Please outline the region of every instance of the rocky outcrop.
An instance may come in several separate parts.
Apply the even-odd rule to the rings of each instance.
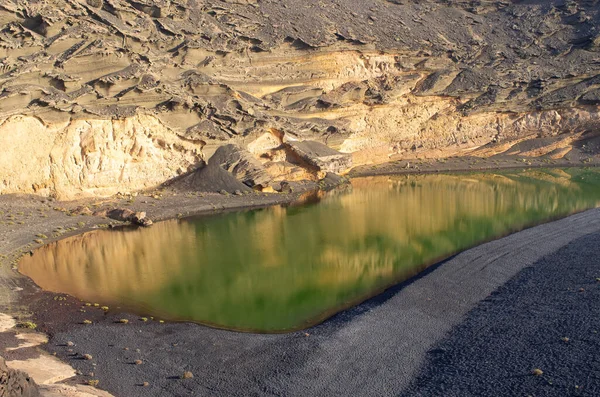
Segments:
[[[22,372],[7,368],[4,358],[0,357],[0,397],[36,397],[40,396],[36,383],[28,376]]]
[[[130,222],[137,225],[144,226],[150,226],[153,224],[152,220],[147,217],[146,212],[135,212],[129,209],[115,209],[107,211],[106,216],[113,219],[126,222]]]
[[[233,144],[252,153],[274,181],[316,177],[296,164],[280,144],[295,141],[317,141],[337,151],[352,153],[353,165],[387,160],[391,156],[407,158],[459,155],[492,145],[495,153],[524,139],[564,136],[589,137],[598,132],[600,79],[600,2],[596,0],[505,1],[389,0],[333,0],[326,4],[313,0],[243,1],[115,0],[7,0],[0,4],[0,145],[12,149],[0,158],[0,193],[25,192],[68,198],[111,194],[153,186],[202,166],[223,145]],[[267,182],[245,180],[250,185]]]
[[[292,141],[287,143],[287,145],[292,152],[305,162],[314,167],[319,171],[333,173],[342,173],[351,168],[352,166],[352,157],[348,154],[341,153],[328,147],[327,145],[313,141]]]
[[[261,162],[257,159],[249,152],[233,144],[229,144],[219,147],[208,162],[212,166],[218,166],[231,173],[240,181],[244,184],[250,187],[260,187],[267,186],[272,179]]]
[[[0,147],[7,148],[0,157],[0,193],[22,192],[54,195],[59,198],[69,199],[81,196],[104,196],[152,187],[183,173],[203,162],[201,148],[178,138],[155,117],[139,115],[123,119],[88,119],[72,120],[59,123],[47,123],[35,116],[10,116],[0,127]]]
[[[154,223],[149,217],[148,219],[146,212],[136,212],[126,208],[114,208],[95,212],[91,215],[105,217],[119,221],[124,222],[129,222],[136,225],[143,226],[150,226]],[[77,214],[77,211],[73,213]]]

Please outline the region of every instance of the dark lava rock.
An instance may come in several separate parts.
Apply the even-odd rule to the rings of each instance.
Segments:
[[[337,187],[347,182],[347,179],[343,178],[343,177],[333,173],[327,173],[325,177],[319,183],[320,188],[324,190],[329,190]]]
[[[289,194],[293,192],[293,189],[289,182],[283,181],[285,182],[281,182],[279,190],[278,190],[280,193]]]
[[[600,88],[593,90],[584,95],[580,98],[580,102],[591,105],[596,105],[600,104]]]

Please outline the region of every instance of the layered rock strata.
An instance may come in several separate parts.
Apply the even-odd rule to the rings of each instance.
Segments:
[[[254,156],[249,160],[273,181],[319,179],[327,171],[343,172],[350,166],[396,158],[441,157],[467,154],[485,156],[507,152],[527,139],[550,139],[552,144],[518,153],[559,157],[568,154],[573,146],[594,137],[600,124],[600,1],[565,1],[332,0],[328,2],[284,0],[6,0],[0,3],[0,166],[0,193],[26,192],[68,198],[105,195],[147,188],[204,167],[208,159],[222,146],[234,144]],[[293,142],[317,141],[336,151],[351,154],[332,168],[293,156]],[[249,185],[267,185],[267,179]]]

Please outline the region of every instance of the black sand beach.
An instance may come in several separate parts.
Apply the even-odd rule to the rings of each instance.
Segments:
[[[600,394],[600,363],[597,354],[600,344],[600,264],[599,260],[600,234],[594,233],[578,239],[538,261],[531,267],[524,270],[478,305],[461,324],[455,327],[446,338],[429,351],[423,371],[402,395],[409,396],[515,396],[519,395],[544,396],[594,396]],[[543,372],[537,376],[533,373],[537,368]]]

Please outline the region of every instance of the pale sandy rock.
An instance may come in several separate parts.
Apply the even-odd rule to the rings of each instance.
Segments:
[[[338,152],[321,143],[312,141],[291,141],[286,143],[290,150],[309,164],[315,167],[320,171],[335,173],[343,173],[352,167],[352,156],[348,154]]]
[[[86,385],[76,385],[74,386],[62,384],[54,384],[52,385],[42,385],[39,387],[41,396],[44,397],[112,397],[111,393]]]
[[[36,397],[40,396],[37,386],[33,379],[23,372],[16,370],[7,366],[3,358],[0,356],[0,397]]]
[[[252,142],[248,144],[248,150],[253,154],[258,157],[268,152],[281,146],[282,143],[281,140],[271,133],[265,133]]]
[[[48,337],[44,334],[36,332],[28,332],[26,333],[22,333],[15,335],[15,338],[20,341],[18,346],[5,349],[8,351],[12,351],[31,347],[35,347],[48,342]]]
[[[75,370],[55,357],[43,354],[38,357],[25,360],[19,360],[7,361],[6,364],[9,368],[25,372],[38,384],[53,384],[72,377],[75,376]]]
[[[138,116],[123,120],[77,120],[64,125],[45,125],[33,116],[17,116],[7,119],[0,127],[0,145],[12,148],[0,157],[0,194],[17,192],[34,193],[69,199],[78,197],[111,195],[123,190],[137,190],[155,186],[178,175],[178,169],[196,166],[203,163],[201,148],[194,144],[183,141],[173,134],[155,118],[147,116]]]
[[[13,317],[3,313],[0,313],[0,333],[6,332],[7,331],[15,327],[16,326],[16,322]]]

